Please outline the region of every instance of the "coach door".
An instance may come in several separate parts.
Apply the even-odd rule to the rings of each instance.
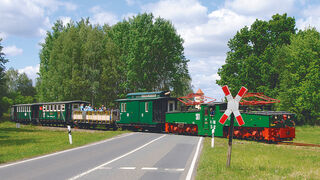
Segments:
[[[209,107],[204,107],[204,113],[203,128],[204,130],[208,130],[209,128],[209,120],[210,122],[209,117],[210,119]]]
[[[39,107],[40,109],[39,105],[33,105],[35,106],[31,106],[32,110],[32,120],[36,122],[40,121],[39,120]]]
[[[140,113],[140,102],[138,101],[132,101],[127,103],[127,112],[129,112],[129,116],[130,116],[129,118],[131,122],[129,123],[141,123],[140,116],[139,117]]]

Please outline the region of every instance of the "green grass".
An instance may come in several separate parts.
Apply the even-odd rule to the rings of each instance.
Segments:
[[[294,142],[304,143],[319,144],[320,144],[320,126],[311,126],[305,125],[307,126],[297,126],[296,129],[296,139],[295,137]]]
[[[15,128],[15,123],[9,122],[0,122],[0,163],[4,163],[23,159],[41,155],[72,148],[90,143],[101,140],[107,139],[120,134],[126,133],[129,131],[72,131],[73,144],[71,146],[69,143],[67,129],[59,130],[54,130],[44,129],[43,127],[28,125],[21,125],[20,129]]]
[[[227,150],[227,139],[221,138],[215,138],[215,147],[211,149],[211,138],[207,137],[204,141],[202,152],[198,166],[196,179],[200,180],[205,179],[285,179],[320,179],[320,147],[302,147],[283,145],[268,144],[250,141],[233,140],[231,164],[231,168],[226,168]],[[319,143],[320,135],[319,137],[320,127],[314,127],[304,126],[302,127],[298,127],[296,133],[297,138],[296,142],[313,143]]]

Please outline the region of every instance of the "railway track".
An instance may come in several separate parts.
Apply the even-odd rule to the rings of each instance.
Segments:
[[[300,146],[315,147],[320,147],[320,144],[314,144],[302,143],[288,142],[279,142],[276,144],[289,145],[296,146]]]

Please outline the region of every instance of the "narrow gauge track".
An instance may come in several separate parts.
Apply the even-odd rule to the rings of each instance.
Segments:
[[[320,147],[320,144],[314,144],[302,143],[288,142],[279,142],[276,144],[289,145],[296,146],[300,146],[315,147]]]

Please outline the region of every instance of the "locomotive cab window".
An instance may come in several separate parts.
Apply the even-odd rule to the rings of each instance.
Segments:
[[[60,111],[60,109],[61,105],[57,105],[57,110]]]
[[[173,101],[168,101],[168,112],[171,112],[175,110],[175,102]]]
[[[55,111],[56,111],[56,105],[52,105],[52,110]]]
[[[65,105],[63,103],[61,106],[61,111],[65,111]]]

